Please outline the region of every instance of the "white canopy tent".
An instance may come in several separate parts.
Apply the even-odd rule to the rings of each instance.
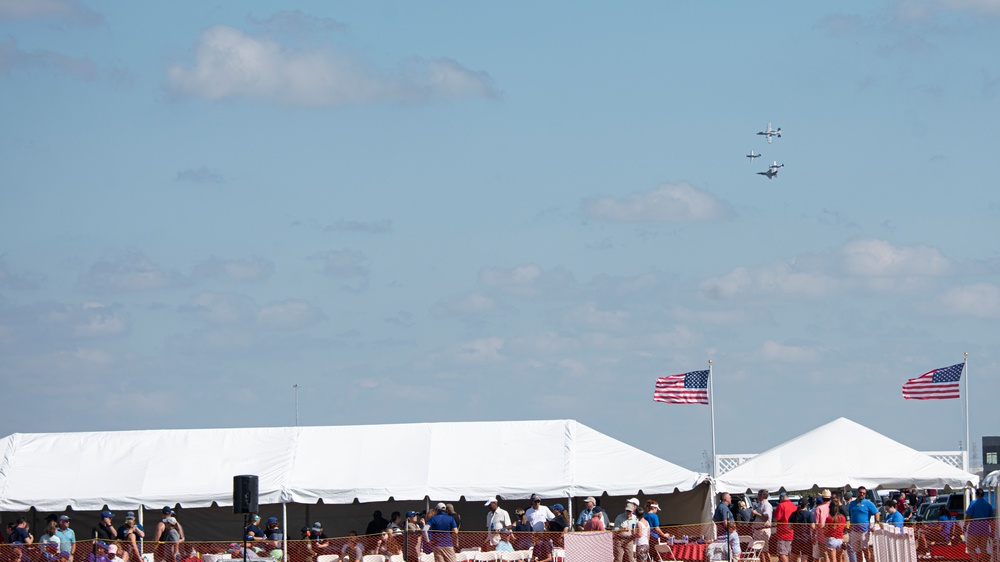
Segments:
[[[838,419],[803,434],[760,454],[719,477],[716,486],[717,490],[738,493],[760,489],[798,491],[846,486],[891,489],[914,487],[935,488],[975,486],[979,480],[977,476],[910,448],[846,418]]]
[[[536,493],[548,498],[633,495],[641,490],[647,495],[692,490],[707,479],[707,475],[687,470],[607,436],[573,420],[434,423],[383,425],[12,434],[0,441],[0,511],[37,511],[123,509],[179,504],[186,507],[232,506],[233,475],[259,475],[259,504],[336,504],[416,500],[481,500],[498,495],[505,499],[522,499]]]

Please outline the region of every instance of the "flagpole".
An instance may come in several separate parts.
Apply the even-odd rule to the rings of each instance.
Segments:
[[[963,368],[965,372],[965,450],[966,454],[963,463],[963,470],[968,472],[969,468],[969,457],[971,449],[969,426],[969,382],[968,359],[968,353],[964,352],[964,364]]]
[[[712,371],[712,360],[709,358],[709,397],[711,412],[712,449],[712,457],[711,476],[715,479],[717,467],[716,448],[715,424],[714,409],[714,391]]]

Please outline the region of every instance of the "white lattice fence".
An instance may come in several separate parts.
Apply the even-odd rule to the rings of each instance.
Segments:
[[[716,477],[720,476],[737,467],[756,456],[756,454],[720,454],[716,456]],[[924,454],[960,469],[966,470],[966,451],[929,451]]]

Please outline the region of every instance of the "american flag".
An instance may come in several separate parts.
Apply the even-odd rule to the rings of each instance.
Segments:
[[[964,362],[955,365],[930,371],[918,377],[910,379],[902,385],[902,392],[904,399],[913,400],[956,399],[960,397],[960,387],[959,382],[964,369]]]
[[[654,401],[672,404],[709,404],[707,390],[709,378],[709,370],[703,370],[657,378],[654,394]]]

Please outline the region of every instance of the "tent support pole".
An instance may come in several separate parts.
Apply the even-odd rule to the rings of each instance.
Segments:
[[[287,561],[288,559],[288,547],[287,543],[288,539],[287,508],[287,504],[283,500],[282,505],[282,529],[284,530],[283,534],[282,545],[282,560]]]

